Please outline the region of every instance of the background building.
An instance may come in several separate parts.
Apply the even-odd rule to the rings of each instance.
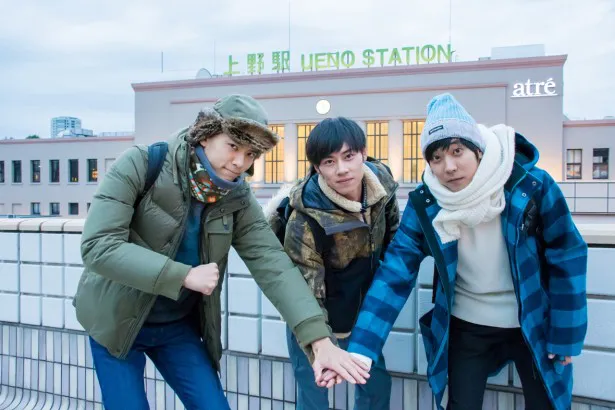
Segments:
[[[564,85],[562,79],[566,56],[540,56],[451,63],[228,77],[208,78],[135,84],[135,133],[93,138],[0,141],[0,214],[37,214],[62,216],[83,217],[97,184],[115,158],[133,144],[149,144],[166,138],[175,131],[193,122],[202,106],[211,106],[221,96],[238,92],[251,95],[262,103],[269,115],[271,128],[283,138],[274,151],[260,158],[255,165],[252,186],[258,197],[265,201],[284,183],[303,177],[308,168],[304,144],[312,128],[325,117],[344,116],[355,119],[366,132],[369,155],[387,163],[400,184],[399,199],[403,207],[409,191],[420,181],[425,164],[421,156],[420,137],[424,122],[426,105],[435,94],[452,92],[479,122],[489,125],[504,123],[510,125],[536,145],[540,151],[539,166],[547,170],[560,184],[576,217],[600,221],[615,214],[615,182],[610,182],[615,171],[610,156],[615,148],[615,119],[568,121],[563,113]]]
[[[81,121],[79,118],[71,117],[55,117],[51,119],[50,138],[56,138],[61,131],[68,130],[82,129]]]

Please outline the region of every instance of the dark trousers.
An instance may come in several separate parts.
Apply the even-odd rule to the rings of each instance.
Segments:
[[[515,365],[521,381],[525,400],[525,408],[529,410],[547,410],[552,408],[540,374],[535,366],[530,352],[519,328],[499,328],[473,324],[452,316],[450,327],[449,358],[448,410],[478,410],[482,408],[484,394],[488,377],[500,367],[509,361],[513,361]]]
[[[102,394],[103,404],[107,410],[148,410],[149,406],[144,386],[144,372],[146,361],[145,355],[149,356],[166,381],[179,397],[186,408],[193,410],[201,409],[228,410],[229,406],[216,371],[195,328],[187,318],[170,324],[149,324],[144,326],[139,333],[133,346],[126,359],[120,360],[110,355],[108,350],[90,338],[93,359]]]

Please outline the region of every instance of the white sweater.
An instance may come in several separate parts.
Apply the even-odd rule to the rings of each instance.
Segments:
[[[512,328],[519,327],[518,312],[518,307],[513,284],[508,252],[502,230],[501,217],[499,216],[490,221],[481,223],[472,228],[462,224],[460,238],[458,242],[458,259],[457,274],[452,312],[453,316],[469,322],[481,325],[504,328]]]
[[[518,309],[506,245],[502,230],[501,215],[488,222],[483,222],[472,228],[460,224],[461,235],[458,241],[458,263],[452,314],[460,319],[476,324],[494,327],[507,328],[519,328]],[[372,361],[365,356],[357,353],[350,353],[371,367]]]

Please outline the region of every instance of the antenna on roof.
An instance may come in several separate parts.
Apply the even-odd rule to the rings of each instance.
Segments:
[[[291,0],[288,0],[288,50],[290,54],[291,44]]]
[[[449,45],[452,49],[452,0],[449,0]],[[449,62],[452,62],[452,53],[453,55],[452,51],[449,55]]]

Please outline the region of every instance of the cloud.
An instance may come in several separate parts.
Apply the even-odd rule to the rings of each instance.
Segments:
[[[146,0],[91,2],[34,0],[18,3],[0,0],[0,108],[0,136],[22,137],[32,133],[47,136],[51,116],[68,115],[81,117],[84,127],[100,131],[133,129],[134,94],[130,84],[160,77],[160,52],[164,51],[165,76],[191,78],[201,67],[224,72],[229,53],[241,59],[244,65],[246,54],[254,52],[270,53],[288,48],[288,0],[228,0],[224,2],[184,0],[173,1]],[[615,18],[615,7],[612,0],[505,0],[496,3],[485,0],[452,0],[452,30],[449,34],[449,0],[416,1],[376,0],[290,0],[290,46],[296,62],[301,53],[386,47],[446,43],[451,35],[454,48],[462,61],[490,55],[491,47],[524,44],[545,44],[548,54],[569,54],[565,69],[565,112],[573,117],[601,118],[606,115],[615,115]],[[216,57],[214,65],[214,41],[216,46]]]

